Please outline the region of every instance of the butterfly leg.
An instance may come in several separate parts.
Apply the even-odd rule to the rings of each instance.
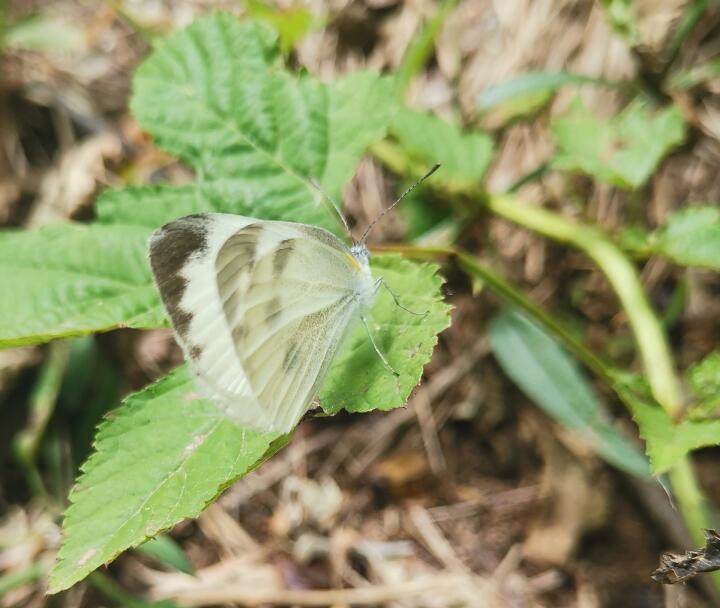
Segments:
[[[361,317],[361,319],[364,325],[371,343],[375,351],[387,369],[397,377],[401,376],[389,363],[386,358],[380,350],[377,345],[374,339],[371,331],[368,324],[367,319],[363,314]]]
[[[427,310],[423,313],[413,311],[401,305],[397,296],[391,289],[384,280],[384,278],[380,276],[375,282],[375,292],[376,294],[382,284],[390,294],[394,301],[397,306],[403,310],[411,314],[424,317],[429,314],[429,310]]]

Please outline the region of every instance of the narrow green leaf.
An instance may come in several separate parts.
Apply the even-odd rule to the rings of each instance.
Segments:
[[[390,128],[391,133],[410,156],[418,161],[427,163],[428,167],[437,162],[441,164],[444,179],[459,186],[477,184],[483,177],[492,158],[493,146],[492,139],[483,133],[462,131],[459,126],[448,122],[432,114],[403,107],[395,116]]]
[[[182,367],[155,384],[127,398],[122,407],[112,413],[100,427],[96,436],[95,452],[82,467],[83,473],[70,495],[71,506],[66,511],[64,525],[64,541],[50,579],[49,589],[52,594],[69,587],[99,566],[111,560],[124,550],[138,545],[185,518],[194,517],[228,485],[259,464],[282,436],[241,429],[221,417],[217,408],[196,395],[186,369]]]
[[[577,365],[558,344],[555,340],[519,312],[507,311],[495,316],[490,325],[490,343],[495,356],[505,372],[523,391],[532,400],[561,424],[579,434],[605,460],[614,467],[641,478],[649,478],[649,464],[638,449],[612,425],[604,409]]]
[[[447,18],[453,12],[458,0],[441,0],[436,12],[419,33],[414,36],[406,51],[397,73],[398,84],[400,91],[405,91],[414,77],[421,71],[434,50],[435,41]]]
[[[477,106],[479,111],[483,112],[516,99],[539,95],[547,96],[567,85],[585,85],[585,84],[606,86],[614,84],[605,80],[563,71],[555,72],[544,72],[540,71],[524,73],[510,79],[488,87],[479,95]]]
[[[38,51],[58,51],[78,53],[86,48],[87,35],[85,31],[70,21],[58,15],[44,14],[37,14],[7,27],[4,36],[4,44],[11,48],[23,50]]]
[[[182,549],[170,536],[163,534],[150,539],[141,545],[136,549],[140,552],[175,570],[189,574],[193,573],[192,565]]]
[[[450,325],[450,308],[443,300],[441,292],[442,280],[435,265],[413,263],[395,255],[381,255],[371,259],[373,277],[383,277],[390,289],[397,295],[402,306],[414,312],[427,314],[411,314],[396,305],[387,289],[381,287],[369,317],[369,325],[378,346],[400,377],[396,377],[386,368],[372,347],[364,326],[360,324],[337,357],[320,394],[320,401],[326,412],[332,413],[342,409],[357,413],[376,409],[387,410],[403,406],[413,388],[418,384],[425,364],[429,361],[437,341],[437,334]]]
[[[667,257],[680,264],[688,266],[697,266],[720,270],[720,207],[691,207],[672,214],[666,224],[649,238],[649,246],[653,253]]]
[[[120,327],[156,327],[163,324],[164,315],[159,305],[159,299],[153,286],[146,257],[147,229],[130,226],[93,226],[65,223],[27,232],[13,231],[0,231],[0,280],[5,287],[0,292],[0,348],[43,342],[55,338],[73,336]]]
[[[122,406],[102,424],[96,437],[96,451],[82,467],[83,473],[71,496],[64,523],[65,539],[50,585],[53,592],[66,588],[128,548],[136,546],[183,519],[197,516],[222,490],[253,467],[283,440],[279,435],[244,430],[223,419],[214,405],[199,398],[184,366],[152,386],[127,398]],[[332,366],[319,399],[328,414],[343,408],[353,412],[401,407],[419,379],[437,341],[436,334],[449,325],[449,306],[442,301],[440,290],[442,282],[433,265],[412,263],[392,254],[373,258],[374,276],[383,276],[405,307],[429,313],[424,316],[413,315],[396,306],[389,294],[381,291],[368,317],[377,343],[401,377],[396,378],[382,364],[361,324]]]
[[[671,89],[689,89],[705,82],[711,80],[720,76],[720,56],[686,70],[681,70],[673,74],[668,82]]]
[[[644,184],[668,151],[683,141],[685,131],[682,116],[674,105],[651,114],[646,104],[639,100],[632,102],[619,114],[609,119],[602,119],[589,112],[577,98],[568,114],[553,120],[552,127],[559,148],[553,163],[555,168],[586,173],[601,181],[627,189],[638,188]]]

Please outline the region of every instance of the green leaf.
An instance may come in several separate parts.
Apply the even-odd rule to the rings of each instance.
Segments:
[[[284,441],[281,435],[241,429],[221,417],[215,405],[197,397],[186,369],[182,367],[158,382],[131,396],[99,426],[95,442],[95,451],[82,467],[82,474],[72,491],[63,526],[64,541],[50,578],[49,591],[54,593],[67,588],[101,565],[113,559],[125,549],[136,546],[185,518],[195,517],[228,485],[255,467]]]
[[[4,34],[3,41],[6,46],[16,49],[35,51],[60,51],[77,53],[85,49],[87,36],[85,31],[72,22],[59,16],[38,14],[18,22],[8,27]]]
[[[0,292],[0,348],[43,342],[55,338],[73,336],[120,327],[157,327],[163,324],[164,316],[151,277],[146,257],[147,229],[131,226],[93,226],[67,223],[47,227],[36,231],[0,231],[0,280],[5,287]]]
[[[569,84],[580,85],[588,84],[595,85],[606,85],[613,84],[604,80],[582,75],[574,74],[565,71],[553,72],[544,72],[540,71],[524,73],[510,79],[488,87],[479,95],[477,105],[479,111],[484,112],[495,107],[520,98],[539,95],[546,98],[564,86]]]
[[[174,539],[167,535],[162,534],[148,540],[137,548],[138,551],[177,571],[189,574],[193,574],[193,567],[183,550]]]
[[[703,267],[720,270],[720,207],[690,207],[672,214],[665,225],[649,238],[649,245],[652,252],[670,259],[682,265]]]
[[[604,409],[577,365],[558,344],[553,338],[520,313],[513,311],[506,311],[496,316],[490,323],[490,343],[494,354],[504,371],[523,391],[533,401],[562,425],[576,432],[605,460],[614,467],[641,478],[649,478],[648,462],[637,448],[613,426]]]
[[[262,219],[279,219],[315,224],[337,232],[340,223],[311,183],[316,178],[328,193],[337,197],[370,143],[383,137],[396,106],[393,81],[368,73],[356,73],[327,85],[307,75],[297,78],[277,65],[276,35],[268,25],[254,22],[241,23],[229,14],[219,13],[196,21],[193,25],[163,41],[137,71],[132,106],[144,127],[154,134],[159,143],[191,164],[197,173],[197,182],[184,186],[134,187],[106,192],[97,204],[100,223],[125,225],[54,227],[45,231],[20,234],[0,233],[0,275],[7,287],[0,296],[0,347],[34,343],[120,327],[150,328],[165,324],[146,259],[146,243],[151,229],[180,216],[201,211],[232,212]]]
[[[428,167],[437,162],[441,164],[444,179],[459,186],[477,184],[483,177],[492,159],[493,145],[491,138],[480,132],[465,132],[458,126],[448,122],[432,114],[403,107],[395,116],[390,128],[391,133],[410,156],[416,160],[427,163]]]
[[[128,548],[135,547],[185,518],[196,517],[217,494],[264,459],[285,440],[280,435],[243,430],[223,419],[214,405],[199,398],[184,366],[157,383],[125,400],[124,405],[108,418],[97,431],[95,452],[82,467],[83,474],[70,496],[71,507],[67,510],[64,525],[65,539],[50,585],[52,593],[66,588]],[[434,265],[412,263],[392,254],[373,258],[373,274],[384,277],[390,287],[398,292],[402,306],[429,313],[418,317],[399,308],[386,291],[379,294],[369,316],[376,342],[400,375],[398,379],[382,366],[361,324],[333,363],[319,398],[328,413],[344,408],[354,412],[401,407],[417,383],[437,341],[436,334],[449,325],[449,306],[442,301],[440,290],[442,282]]]
[[[299,41],[314,29],[318,29],[323,22],[314,16],[310,10],[302,6],[292,6],[286,9],[276,8],[258,0],[244,0],[249,15],[255,19],[268,21],[278,33],[282,52],[286,55],[294,48]]]
[[[602,0],[602,4],[605,9],[608,21],[613,29],[620,34],[631,47],[637,46],[641,41],[637,20],[635,3],[631,0]]]
[[[658,474],[666,472],[686,456],[691,451],[705,447],[716,446],[720,444],[720,420],[696,421],[687,419],[675,424],[663,409],[657,406],[638,402],[634,408],[634,417],[640,429],[641,436],[646,442],[646,451],[651,461],[654,472]]]
[[[640,376],[629,374],[618,376],[615,388],[623,396],[623,400],[630,405],[635,420],[639,428],[640,436],[646,441],[646,452],[650,460],[654,474],[658,475],[666,472],[693,450],[720,444],[720,420],[698,421],[686,419],[676,423],[669,416],[653,399],[646,382]]]
[[[673,74],[668,82],[671,89],[689,89],[710,80],[717,78],[720,74],[720,56],[686,70],[681,70]]]
[[[609,184],[628,189],[638,188],[644,184],[668,151],[683,141],[685,131],[681,113],[674,105],[651,114],[646,104],[639,100],[632,102],[619,114],[609,119],[602,119],[589,112],[577,98],[568,114],[553,120],[552,127],[559,148],[553,163],[555,168],[585,173]]]
[[[159,145],[195,167],[200,182],[211,185],[216,197],[241,202],[248,209],[270,204],[278,216],[336,229],[331,216],[311,182],[316,179],[331,196],[337,197],[369,144],[383,137],[395,107],[392,81],[370,73],[356,73],[327,85],[308,75],[297,77],[275,66],[278,54],[275,34],[267,24],[239,21],[227,13],[217,13],[196,21],[193,25],[163,41],[136,72],[131,108],[143,127],[154,135]]]
[[[250,201],[240,198],[233,198],[226,195],[219,181],[209,183],[205,182],[196,182],[181,186],[158,185],[148,186],[135,186],[118,189],[110,189],[103,192],[97,202],[97,219],[99,223],[114,224],[130,224],[143,226],[153,229],[178,217],[195,213],[210,212],[231,213],[264,219],[281,219],[319,225],[336,232],[336,223],[329,211],[323,208],[315,210],[308,206],[284,207],[271,197],[255,201]]]
[[[443,27],[449,15],[451,15],[457,4],[457,0],[442,0],[439,4],[435,13],[418,33],[414,35],[404,55],[402,62],[397,71],[397,78],[400,91],[406,91],[413,78],[423,69],[428,59],[434,52],[436,39]]]
[[[373,277],[383,277],[387,285],[398,297],[401,305],[411,311],[428,314],[412,314],[396,305],[387,289],[381,287],[369,316],[369,325],[378,346],[400,377],[396,377],[386,368],[372,347],[364,327],[361,323],[333,362],[329,376],[320,393],[320,401],[326,412],[333,413],[343,409],[353,412],[364,412],[376,409],[385,410],[403,406],[413,388],[419,383],[423,368],[430,358],[437,341],[437,334],[450,325],[450,308],[443,300],[441,292],[442,280],[435,265],[413,263],[395,255],[381,255],[371,259]]]
[[[687,384],[696,400],[689,410],[689,416],[696,419],[720,418],[720,351],[716,351],[690,367],[687,371]]]

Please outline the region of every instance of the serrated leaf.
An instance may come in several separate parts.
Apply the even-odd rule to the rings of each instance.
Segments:
[[[136,187],[105,192],[98,205],[100,223],[134,224],[130,226],[84,227],[1,237],[13,250],[4,268],[7,288],[0,298],[0,312],[9,312],[0,322],[0,346],[18,345],[119,327],[156,327],[164,323],[145,258],[149,230],[180,216],[202,211],[232,212],[262,219],[280,219],[319,225],[338,232],[339,222],[310,181],[316,178],[328,193],[337,196],[369,143],[383,137],[395,106],[392,81],[370,73],[357,73],[327,85],[307,75],[297,78],[279,67],[275,34],[269,26],[254,22],[240,23],[230,14],[218,13],[199,20],[185,30],[162,42],[137,71],[132,106],[146,129],[153,133],[159,143],[195,167],[197,182],[183,186]],[[56,234],[54,245],[47,247],[47,234]],[[32,267],[26,276],[16,271]],[[42,273],[45,260],[50,271]]]
[[[370,73],[356,73],[327,85],[308,75],[296,77],[281,69],[270,69],[277,57],[276,36],[269,26],[256,22],[239,22],[227,13],[216,13],[200,20],[164,41],[136,72],[131,108],[143,127],[153,134],[160,145],[195,168],[202,184],[210,184],[216,196],[254,209],[256,205],[271,205],[278,218],[296,219],[337,230],[337,226],[311,182],[316,179],[327,193],[336,198],[350,177],[367,145],[382,138],[394,110],[392,81]]]
[[[682,265],[703,267],[720,270],[720,207],[701,207],[697,206],[685,209],[672,214],[665,225],[651,236],[648,241],[651,251],[656,254],[666,257]]]
[[[83,473],[70,494],[71,506],[65,511],[64,540],[50,578],[49,590],[54,593],[70,586],[127,548],[134,547],[185,518],[196,517],[221,490],[259,464],[282,436],[274,433],[261,433],[241,429],[221,417],[214,405],[196,397],[184,366],[160,381],[133,395],[101,425],[96,436],[95,451],[82,467]]]
[[[492,139],[484,133],[464,131],[458,126],[429,113],[419,111],[404,107],[395,115],[390,128],[390,132],[409,155],[417,160],[427,163],[428,167],[437,162],[441,164],[444,179],[459,186],[477,184],[483,177],[492,158],[493,146]]]
[[[387,410],[403,406],[412,390],[417,384],[437,342],[437,334],[450,325],[449,306],[442,300],[441,287],[443,283],[435,265],[414,263],[395,255],[384,255],[371,258],[373,277],[383,277],[387,285],[399,298],[400,304],[411,311],[428,314],[411,314],[396,305],[387,289],[381,287],[369,316],[369,325],[378,346],[400,377],[395,377],[383,364],[370,342],[365,328],[360,324],[336,358],[331,371],[320,393],[320,401],[326,412],[332,413],[342,409],[357,413],[376,409]]]
[[[684,420],[676,425],[664,410],[658,406],[641,403],[637,403],[633,411],[634,417],[640,429],[641,436],[646,442],[646,451],[651,461],[654,472],[658,474],[666,472],[681,460],[690,452],[701,448],[720,445],[720,420],[710,420],[704,421]]]
[[[556,168],[585,173],[609,184],[628,189],[638,188],[644,184],[668,151],[683,141],[685,131],[681,113],[673,106],[652,113],[644,102],[636,100],[630,104],[619,114],[609,119],[599,118],[587,110],[580,100],[576,99],[567,115],[553,119],[552,129],[558,144],[558,151],[552,165]]]
[[[577,365],[552,337],[518,312],[506,311],[495,316],[491,322],[489,335],[492,351],[504,371],[522,390],[528,397],[561,424],[575,432],[607,462],[616,468],[641,478],[649,478],[649,465],[647,460],[635,446],[612,425],[604,409]]]
[[[686,418],[676,423],[670,417],[653,399],[649,388],[644,378],[631,374],[624,374],[616,379],[615,389],[623,396],[623,400],[631,407],[634,419],[638,425],[640,434],[646,444],[646,452],[650,460],[654,474],[658,475],[666,472],[693,450],[720,444],[720,420],[696,421]]]
[[[322,208],[322,219],[308,206],[298,206],[284,207],[275,199],[271,198],[249,202],[241,198],[234,198],[227,196],[219,181],[209,183],[205,182],[197,182],[180,186],[159,185],[147,186],[135,186],[103,191],[97,202],[97,218],[99,223],[140,225],[152,229],[179,217],[195,213],[209,212],[230,213],[264,219],[278,219],[308,223],[315,222],[329,230],[337,231],[337,226],[329,212]]]
[[[72,506],[67,510],[64,525],[65,541],[51,579],[51,592],[63,590],[127,548],[136,546],[183,519],[196,516],[224,488],[255,466],[281,437],[276,434],[243,430],[223,419],[214,405],[199,398],[184,366],[152,386],[132,396],[100,427],[96,439],[96,451],[83,466],[83,473],[71,496]],[[437,341],[436,334],[449,325],[449,307],[441,300],[441,280],[434,265],[413,263],[392,255],[374,257],[372,270],[398,292],[402,306],[429,312],[424,316],[414,316],[398,307],[388,293],[380,293],[369,315],[377,343],[401,375],[397,378],[384,368],[361,325],[332,365],[320,397],[326,412],[335,412],[343,407],[354,412],[401,407],[419,379]]]
[[[4,286],[0,293],[0,348],[43,342],[55,338],[72,336],[119,327],[156,327],[163,324],[164,315],[151,279],[146,257],[147,229],[131,226],[93,226],[68,223],[50,226],[33,232],[7,231],[0,233],[0,280]]]

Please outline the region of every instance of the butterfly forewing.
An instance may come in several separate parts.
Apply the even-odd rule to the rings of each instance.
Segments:
[[[358,274],[342,244],[329,234],[296,224],[264,222],[247,226],[230,237],[219,251],[216,263],[218,269],[229,267],[242,268],[234,279],[218,280],[218,290],[235,347],[253,394],[272,428],[290,429],[307,409],[357,309]],[[254,244],[256,253],[251,263],[242,264]]]

